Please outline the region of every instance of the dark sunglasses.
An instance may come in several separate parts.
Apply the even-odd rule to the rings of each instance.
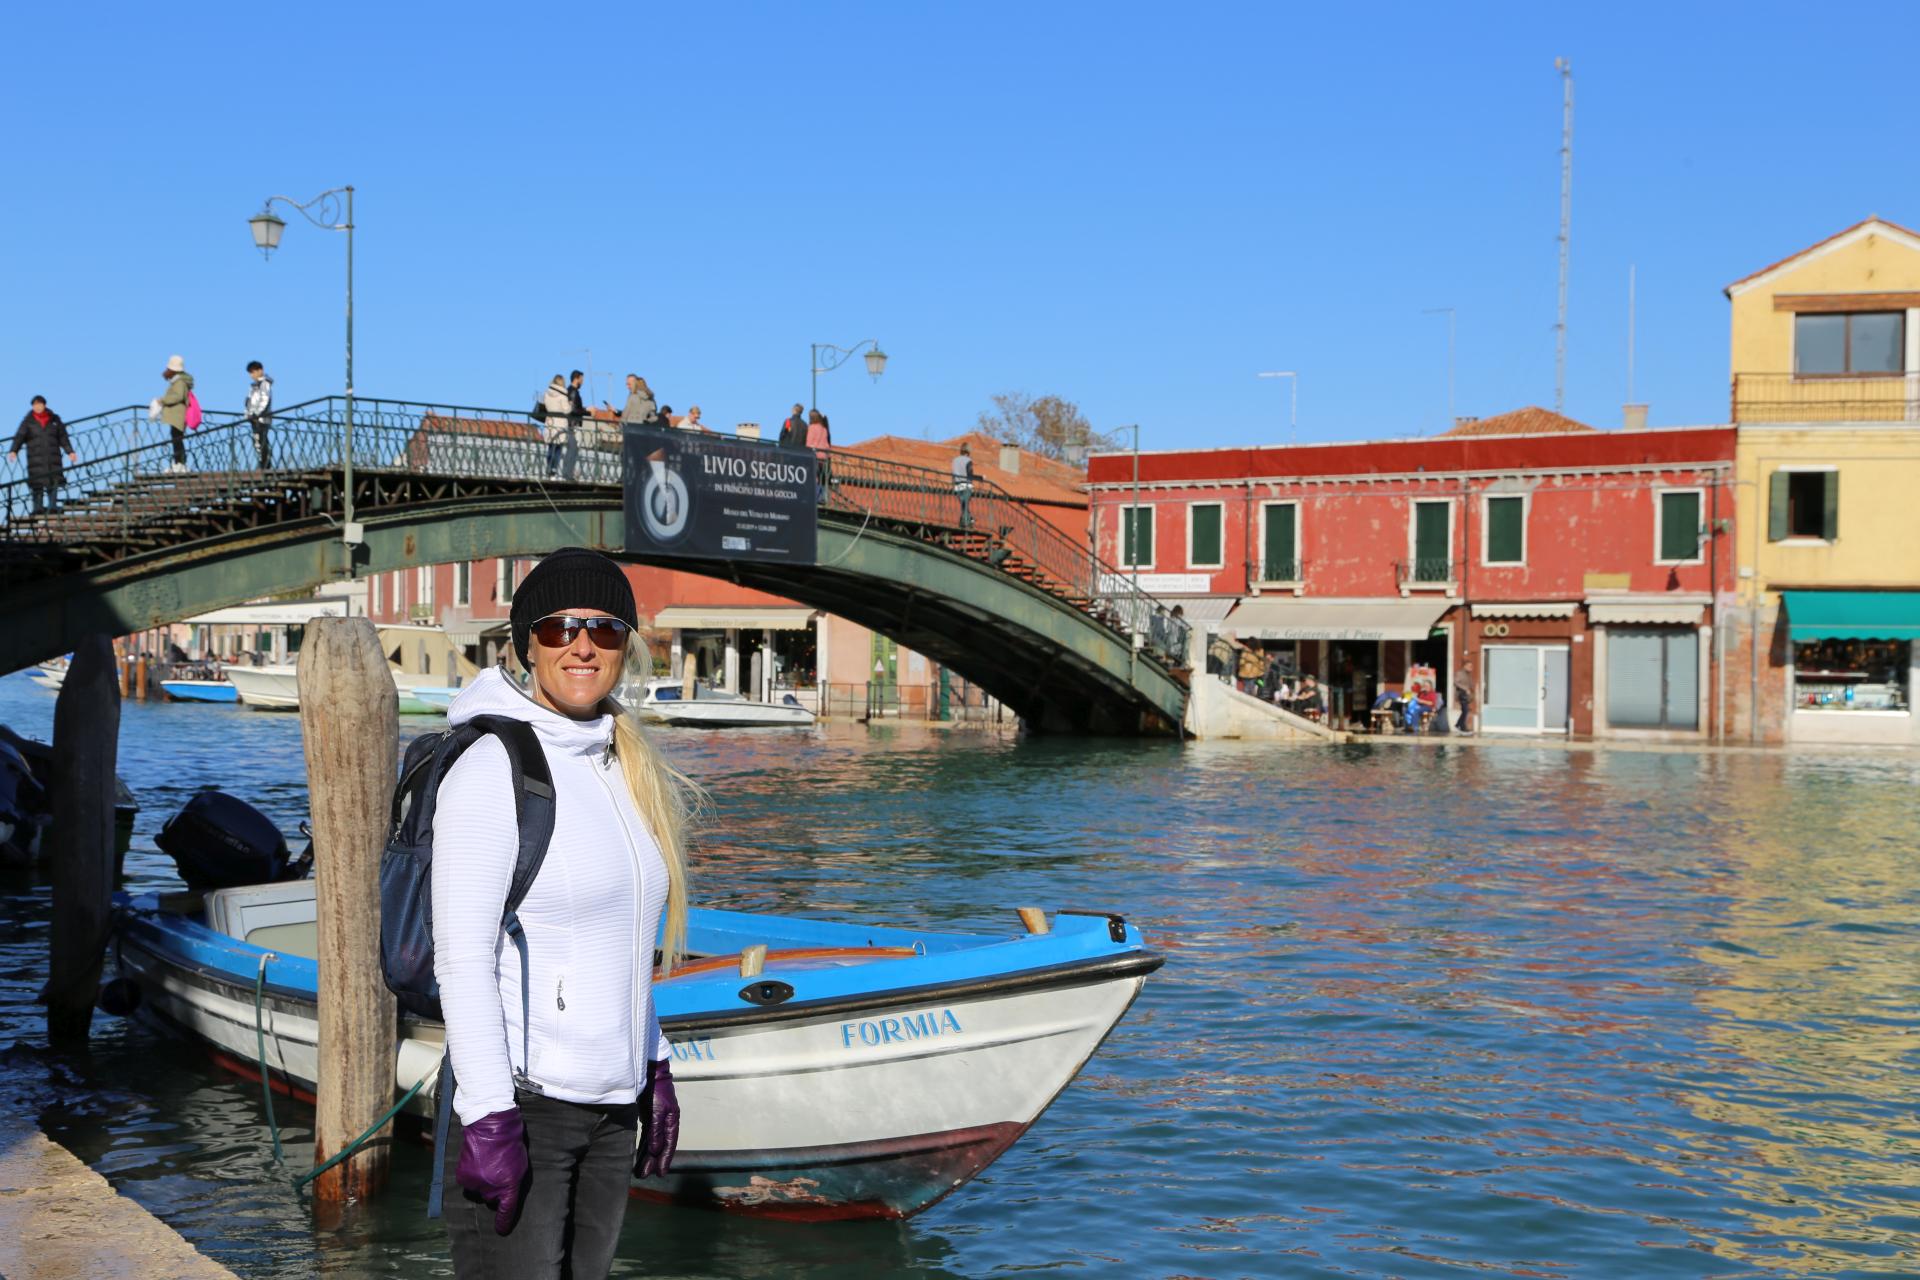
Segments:
[[[537,620],[529,629],[543,647],[562,648],[571,647],[580,631],[584,629],[594,647],[604,650],[623,649],[630,628],[624,621],[611,617],[579,617],[556,613]]]

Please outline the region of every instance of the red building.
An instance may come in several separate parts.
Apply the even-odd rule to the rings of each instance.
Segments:
[[[1276,654],[1285,668],[1313,674],[1328,685],[1334,718],[1363,725],[1374,697],[1401,684],[1411,664],[1433,666],[1442,689],[1472,688],[1478,725],[1484,732],[1695,737],[1716,733],[1724,705],[1715,655],[1717,609],[1733,592],[1733,428],[1601,431],[1531,407],[1422,439],[1279,447],[1173,451],[1140,455],[1136,499],[1134,454],[1096,455],[1088,475],[1097,550],[1200,625]]]

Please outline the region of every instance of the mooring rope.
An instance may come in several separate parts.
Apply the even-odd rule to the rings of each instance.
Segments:
[[[257,974],[254,1003],[257,1055],[265,1108],[271,1135],[275,1162],[284,1167],[285,1158],[273,1101],[268,1061],[265,1053],[263,1010],[264,980],[268,962],[276,957],[271,953],[263,953]],[[419,1093],[430,1078],[437,1073],[437,1067],[423,1076],[384,1114],[343,1149],[322,1164],[290,1180],[296,1192],[360,1150]]]

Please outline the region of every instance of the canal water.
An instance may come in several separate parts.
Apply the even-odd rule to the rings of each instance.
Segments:
[[[1920,1126],[1913,1111],[1920,1057],[1920,762],[1912,754],[1716,755],[1498,747],[1293,749],[1251,745],[1041,741],[905,728],[794,733],[662,733],[668,751],[716,800],[697,855],[698,898],[719,905],[954,928],[1012,930],[1020,904],[1123,910],[1169,958],[1130,1015],[1043,1119],[984,1176],[906,1224],[779,1225],[637,1204],[627,1216],[619,1274],[680,1277],[981,1276],[1031,1272],[1126,1277],[1369,1276],[1883,1276],[1920,1274]],[[448,1274],[443,1237],[421,1217],[425,1153],[403,1143],[389,1194],[336,1230],[320,1230],[273,1160],[258,1091],[150,1028],[102,1017],[88,1058],[48,1055],[34,993],[44,977],[46,890],[15,883],[0,900],[0,1091],[117,1186],[244,1277]],[[297,718],[234,708],[127,704],[120,768],[143,802],[129,877],[142,886],[170,881],[152,834],[197,786],[220,783],[292,828],[305,804]],[[15,675],[0,680],[0,720],[39,737],[50,731],[53,696]],[[310,1111],[282,1101],[291,1166],[308,1167]]]

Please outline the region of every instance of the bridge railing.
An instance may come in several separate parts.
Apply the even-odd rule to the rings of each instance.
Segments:
[[[0,538],[17,542],[80,542],[147,529],[163,537],[171,519],[231,502],[271,501],[298,476],[341,468],[345,453],[346,406],[342,397],[325,397],[274,410],[264,449],[242,413],[211,413],[186,438],[186,474],[172,473],[171,431],[146,419],[146,406],[129,406],[68,425],[80,462],[66,465],[59,497],[70,513],[57,519],[33,519],[23,457],[0,487]],[[822,456],[821,504],[827,509],[939,530],[947,542],[965,544],[971,554],[1024,576],[1130,637],[1171,665],[1185,666],[1188,626],[1088,548],[1036,514],[1031,506],[991,481],[975,477],[964,502],[949,473],[833,449]],[[355,471],[603,486],[621,484],[620,425],[591,417],[571,432],[544,432],[521,411],[356,396],[353,406],[352,451]]]
[[[975,476],[963,494],[952,474],[837,449],[829,452],[822,463],[829,482],[823,486],[823,506],[911,525],[933,526],[960,536],[982,539],[981,553],[990,563],[1007,564],[1015,557],[1035,575],[1037,585],[1072,602],[1126,635],[1139,637],[1140,644],[1169,665],[1186,666],[1188,626],[1147,593],[1137,589],[1124,573],[1101,560],[1093,551],[1035,513],[1032,506],[991,481]]]

